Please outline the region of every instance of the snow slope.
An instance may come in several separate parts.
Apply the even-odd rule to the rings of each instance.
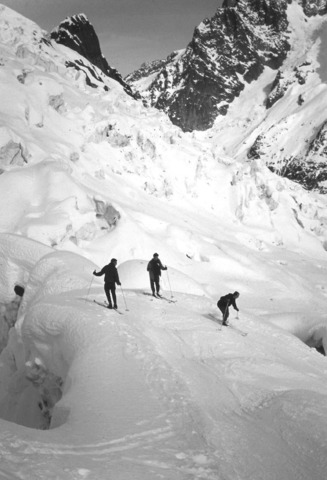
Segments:
[[[213,298],[198,294],[190,294],[182,279],[174,278],[173,304],[142,293],[149,290],[126,287],[117,295],[122,316],[97,305],[91,300],[104,298],[100,279],[90,284],[90,273],[95,265],[72,253],[54,251],[44,255],[31,270],[28,283],[15,328],[2,355],[1,413],[5,420],[0,435],[3,454],[0,470],[4,479],[9,471],[21,478],[218,478],[308,478],[323,479],[325,470],[326,407],[325,358],[285,331],[294,326],[294,311],[299,307],[297,298],[286,300],[292,313],[280,313],[284,298],[275,294],[264,310],[263,304],[249,305],[249,294],[239,298],[240,320],[231,320],[235,328],[221,329]],[[8,258],[12,244],[32,253],[33,242],[20,237],[2,235],[3,254]],[[44,425],[46,409],[60,397],[59,379],[64,382],[62,398],[54,407],[50,431],[36,430]],[[303,328],[308,331],[324,321],[322,311],[310,320],[308,307],[308,320]],[[123,279],[134,275],[135,264],[119,266]],[[263,298],[265,292],[261,279],[251,282]],[[266,282],[277,283],[272,267],[266,276]],[[274,308],[280,315],[279,327],[275,319],[269,320]],[[22,259],[11,259],[19,275]],[[29,429],[10,422],[25,424]],[[304,281],[297,283],[305,289]]]
[[[207,134],[216,138],[215,147],[218,153],[229,155],[243,162],[249,157],[256,157],[263,163],[271,166],[279,173],[284,173],[288,167],[291,171],[290,178],[296,178],[303,185],[309,184],[309,188],[324,188],[325,148],[325,141],[320,132],[326,121],[325,115],[327,98],[326,91],[326,63],[325,59],[326,43],[326,15],[307,17],[304,13],[300,2],[294,1],[288,6],[289,37],[292,47],[278,72],[267,67],[258,80],[246,85],[239,97],[230,106],[227,118],[218,117],[213,127]],[[308,178],[304,181],[305,175],[295,173],[304,170]],[[277,77],[281,80],[274,86]],[[256,152],[250,152],[255,146]],[[318,179],[315,186],[314,178]]]
[[[218,147],[217,129],[208,134],[183,134],[161,114],[129,98],[115,81],[107,80],[108,92],[88,86],[84,74],[64,66],[76,54],[56,45],[32,43],[41,30],[5,7],[0,12],[1,29],[0,178],[0,248],[0,321],[5,327],[13,305],[19,303],[13,289],[17,283],[26,287],[13,328],[4,329],[0,368],[0,478],[41,479],[225,480],[324,479],[326,470],[326,359],[314,347],[327,349],[326,287],[326,199],[270,172],[262,164],[237,157],[233,129],[224,135],[225,149]],[[91,273],[116,256],[122,285],[117,291],[120,314],[97,305],[93,300],[104,300],[103,281]],[[168,268],[161,279],[164,296],[174,302],[151,298],[146,264],[156,250]],[[221,295],[239,290],[239,319],[231,310],[231,328],[222,329],[216,303]],[[24,35],[16,35],[15,25],[21,25]],[[229,121],[236,126],[239,111]]]

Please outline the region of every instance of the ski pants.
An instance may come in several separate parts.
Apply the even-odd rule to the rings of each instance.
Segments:
[[[226,323],[227,320],[229,316],[229,305],[224,302],[222,302],[219,300],[217,304],[218,308],[219,308],[223,315],[223,324]]]
[[[150,281],[151,289],[153,294],[156,293],[154,292],[159,293],[160,289],[160,276],[152,273],[150,273]]]
[[[118,305],[117,304],[116,297],[116,287],[115,282],[108,282],[104,284],[104,288],[107,298],[109,305],[112,305],[111,297],[112,296],[112,298],[114,306]],[[111,294],[111,296],[109,295]]]

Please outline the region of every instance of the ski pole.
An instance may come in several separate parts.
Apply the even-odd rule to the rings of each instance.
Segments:
[[[91,280],[88,290],[87,295],[87,296],[85,300],[86,301],[87,301],[87,297],[89,296],[90,291],[93,281],[93,274]]]
[[[121,290],[123,297],[125,305],[126,312],[127,311],[129,311],[127,307],[127,305],[124,293],[122,286],[121,285]]]
[[[170,290],[171,296],[171,298],[173,298],[171,286],[168,272],[168,268],[166,271],[167,272],[167,276]]]

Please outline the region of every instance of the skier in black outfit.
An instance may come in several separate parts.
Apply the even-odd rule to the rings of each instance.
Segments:
[[[228,325],[227,318],[228,320],[229,314],[229,306],[233,305],[233,307],[236,311],[240,311],[239,310],[236,304],[236,299],[240,296],[239,292],[235,291],[234,293],[230,293],[226,295],[221,297],[217,303],[218,308],[219,308],[223,315],[223,320],[222,325]]]
[[[159,258],[159,254],[158,253],[154,253],[152,258],[149,262],[147,266],[147,271],[149,272],[150,282],[153,297],[157,295],[160,296],[160,282],[161,270],[167,270],[167,266],[163,266]]]
[[[104,282],[104,288],[108,301],[108,309],[113,309],[111,308],[117,309],[116,290],[116,284],[121,285],[119,278],[118,272],[116,267],[117,263],[117,260],[113,258],[108,265],[104,266],[100,272],[96,272],[94,269],[93,275],[98,276],[105,275]],[[113,305],[112,306],[111,296],[113,301]]]

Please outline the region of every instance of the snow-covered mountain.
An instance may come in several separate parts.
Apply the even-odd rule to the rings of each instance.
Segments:
[[[247,155],[261,131],[291,114],[302,84],[296,84],[269,108],[269,118],[264,100],[277,72],[266,66],[258,78],[245,86],[223,116],[207,131],[185,133],[156,108],[147,107],[127,93],[124,84],[107,74],[83,48],[71,48],[55,40],[35,24],[4,6],[0,6],[0,292],[0,477],[13,479],[170,480],[272,480],[276,478],[324,480],[326,469],[326,363],[327,335],[326,301],[327,197],[273,173],[261,159]],[[288,4],[287,18],[297,19],[297,34],[316,68],[311,80],[316,83],[327,71],[319,53],[320,37],[308,38],[323,22],[323,17],[306,17],[301,4]],[[104,301],[103,279],[91,275],[113,257],[117,258],[122,288],[117,287],[119,313],[104,309],[92,300]],[[169,268],[161,276],[163,300],[151,297],[146,265],[155,251]],[[222,328],[216,304],[221,295],[239,290],[239,316],[231,309],[231,327]],[[301,138],[281,135],[272,145],[275,152],[298,147]],[[319,103],[315,92],[311,100],[300,105],[303,123]],[[17,284],[26,290],[21,300],[14,292]],[[282,65],[291,63],[291,49]],[[175,59],[185,54],[180,50],[173,55]],[[323,98],[324,84],[318,84]]]
[[[261,1],[226,0],[211,19],[205,19],[195,30],[192,40],[180,56],[172,56],[157,72],[151,83],[142,93],[145,99],[152,105],[167,112],[172,121],[186,131],[205,130],[211,127],[217,115],[226,115],[229,106],[244,88],[245,84],[257,79],[263,71],[265,66],[275,69],[279,69],[291,48],[287,32],[289,24],[287,16],[287,0],[277,2]],[[137,88],[139,84],[134,74],[126,78]]]
[[[172,121],[186,131],[209,129],[211,135],[213,129],[222,148],[226,149],[226,130],[234,116],[235,104],[244,103],[250,91],[257,93],[251,99],[249,110],[239,120],[239,127],[242,137],[240,143],[246,145],[246,150],[241,146],[241,156],[260,159],[278,173],[299,182],[307,188],[326,192],[326,118],[325,113],[327,101],[324,71],[326,43],[326,3],[319,1],[235,1],[225,1],[223,5],[211,19],[205,19],[195,30],[193,38],[185,50],[161,63],[157,62],[150,68],[143,68],[125,78],[136,90],[140,91],[145,102],[166,112]],[[253,120],[253,109],[256,115]]]

